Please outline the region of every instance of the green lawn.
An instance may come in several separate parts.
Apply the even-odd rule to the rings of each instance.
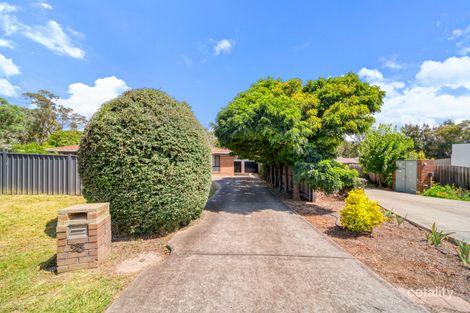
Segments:
[[[42,196],[0,196],[0,312],[102,312],[115,296],[128,282],[130,278],[111,274],[97,269],[65,273],[58,275],[47,270],[53,263],[56,249],[55,232],[57,210],[85,201],[82,197],[66,196]]]

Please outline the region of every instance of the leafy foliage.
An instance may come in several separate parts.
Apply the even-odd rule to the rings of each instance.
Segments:
[[[26,110],[18,106],[13,105],[9,103],[4,99],[0,97],[0,143],[16,143],[21,141],[24,135],[26,128]]]
[[[332,160],[324,160],[317,163],[298,163],[295,172],[299,174],[298,180],[308,182],[313,189],[325,192],[325,193],[329,194],[337,192],[346,188],[356,187],[358,183],[358,178],[359,174],[355,169],[350,170],[347,166]]]
[[[355,189],[350,191],[346,200],[346,206],[340,213],[340,221],[343,226],[350,231],[355,232],[372,232],[373,228],[381,224],[384,220],[383,214],[377,202],[369,199],[365,194],[364,189]]]
[[[462,241],[457,240],[457,252],[458,256],[460,259],[464,264],[465,265],[470,265],[470,244],[468,244]]]
[[[23,94],[26,98],[30,100],[34,109],[27,110],[27,117],[25,125],[26,133],[23,143],[28,143],[35,142],[39,144],[45,143],[51,134],[66,127],[72,130],[76,130],[79,128],[84,126],[86,122],[86,118],[83,116],[73,112],[73,110],[57,104],[58,96],[46,90],[39,90],[37,93],[29,92]]]
[[[17,153],[39,154],[51,154],[51,152],[49,152],[45,149],[52,147],[50,145],[44,144],[33,143],[30,143],[26,144],[14,144],[12,147],[12,152]]]
[[[407,215],[406,215],[403,217],[399,215],[395,214],[395,219],[398,225],[399,226],[400,226],[406,221]]]
[[[83,184],[83,193],[86,199],[93,202],[110,202],[113,225],[118,232],[132,234],[155,233],[174,230],[189,223],[193,219],[199,216],[207,200],[211,183],[211,153],[206,133],[193,114],[189,105],[183,102],[178,102],[164,93],[153,89],[139,89],[126,92],[119,97],[104,104],[91,120],[86,128],[80,147],[79,156],[79,170]]]
[[[392,218],[396,215],[395,214],[392,210],[384,210],[383,214],[384,214],[385,219],[389,221],[389,220],[394,219]]]
[[[432,225],[431,230],[431,232],[426,235],[426,238],[433,246],[438,247],[442,242],[442,240],[446,239],[451,233],[445,233],[441,230],[439,230],[434,222]]]
[[[402,127],[402,131],[406,137],[412,139],[417,151],[423,151],[428,158],[451,158],[452,144],[470,142],[470,120],[465,120],[457,124],[451,121],[445,121],[440,125],[433,127],[426,124],[422,125],[418,125],[408,124]]]
[[[430,188],[426,189],[423,193],[424,196],[442,198],[455,200],[459,200],[470,201],[470,191],[449,185],[445,185],[443,186],[435,182]]]
[[[396,167],[396,161],[400,159],[406,159],[413,149],[413,141],[402,134],[395,129],[392,129],[391,125],[380,124],[377,128],[372,129],[367,132],[365,139],[361,144],[359,148],[360,157],[359,160],[365,172],[372,172],[380,175],[379,186],[385,181],[389,185],[391,182],[391,176]]]
[[[344,135],[359,134],[367,130],[374,121],[372,114],[380,110],[384,93],[379,88],[360,81],[356,74],[350,73],[342,77],[322,78],[315,81],[308,81],[304,86],[299,78],[285,81],[269,78],[259,80],[246,91],[240,93],[225,107],[219,112],[214,129],[221,146],[227,147],[240,157],[253,159],[269,166],[294,166],[299,171],[310,171],[316,174],[315,167],[321,171],[333,169],[338,172],[322,176],[328,180],[338,176],[339,168],[331,163],[320,165],[314,165],[323,160],[335,158],[338,146],[343,142]],[[307,180],[309,175],[305,172],[298,172],[296,177]],[[324,189],[337,189],[338,183],[329,184],[332,186]],[[312,163],[310,165],[297,163]]]
[[[337,155],[341,157],[350,158],[354,158],[359,157],[359,147],[364,138],[362,135],[355,135],[357,136],[353,136],[347,140],[345,140],[338,146],[337,151]]]
[[[58,147],[72,145],[78,145],[83,134],[82,132],[75,130],[60,130],[53,133],[49,136],[47,141],[49,145],[53,146],[54,147]]]

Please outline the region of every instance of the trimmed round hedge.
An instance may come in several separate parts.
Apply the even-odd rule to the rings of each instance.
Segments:
[[[84,197],[91,202],[110,202],[113,227],[120,234],[148,234],[172,231],[187,224],[200,215],[208,198],[211,181],[211,151],[205,131],[198,121],[187,103],[177,101],[163,92],[152,89],[139,89],[126,92],[122,95],[104,104],[88,123],[81,141],[79,153],[79,171],[82,181]]]

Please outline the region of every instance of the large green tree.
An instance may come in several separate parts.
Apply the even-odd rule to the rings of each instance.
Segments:
[[[423,151],[428,158],[450,158],[452,150],[452,144],[470,142],[470,120],[465,120],[459,123],[448,120],[439,125],[432,127],[426,124],[422,125],[416,124],[408,124],[402,127],[402,131],[406,137],[412,139],[414,143],[416,151]]]
[[[47,90],[40,90],[35,93],[29,92],[22,94],[28,99],[29,99],[34,107],[31,114],[31,118],[27,128],[29,142],[34,142],[42,144],[47,140],[50,135],[56,131],[66,128],[73,130],[76,130],[86,125],[86,118],[83,116],[76,113],[71,109],[57,104],[58,96]]]
[[[361,165],[366,173],[369,172],[375,173],[379,175],[378,183],[380,187],[384,182],[389,186],[391,182],[391,176],[396,167],[396,161],[400,159],[406,159],[413,150],[413,142],[410,138],[406,138],[403,133],[399,132],[390,125],[380,124],[377,128],[373,128],[367,132],[365,139],[361,144],[359,148],[360,157],[359,158]]]
[[[372,114],[380,110],[384,93],[377,87],[361,81],[355,74],[350,73],[341,77],[323,78],[303,84],[300,79],[286,80],[268,78],[259,80],[246,91],[242,92],[231,102],[219,112],[214,129],[221,145],[228,148],[241,157],[253,159],[269,166],[294,166],[298,172],[297,178],[308,181],[308,177],[305,173],[306,164],[316,164],[323,160],[334,158],[338,147],[343,141],[344,136],[364,133],[374,122]],[[333,163],[322,167],[322,171],[338,165]]]
[[[0,97],[0,143],[16,143],[21,142],[25,134],[26,129],[27,109],[8,103],[8,101]]]

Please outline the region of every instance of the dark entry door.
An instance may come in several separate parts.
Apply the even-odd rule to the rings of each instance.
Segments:
[[[234,172],[237,173],[241,173],[241,161],[234,161]]]

